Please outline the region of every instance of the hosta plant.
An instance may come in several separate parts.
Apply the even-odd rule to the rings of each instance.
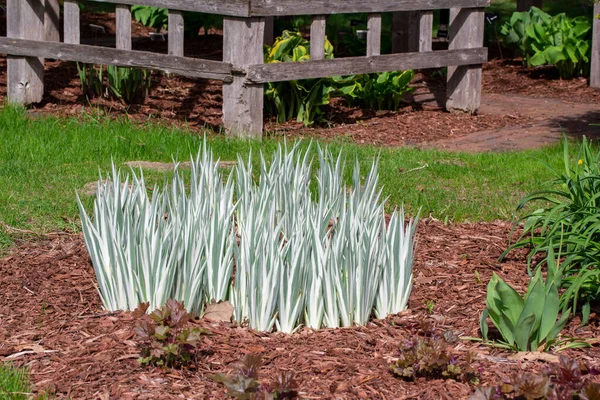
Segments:
[[[409,86],[414,76],[414,72],[411,70],[401,71],[385,72],[374,74],[366,74],[357,76],[354,86],[347,86],[341,89],[342,93],[351,105],[359,105],[366,108],[377,110],[397,110],[404,96],[409,93],[415,90]]]
[[[138,360],[139,364],[172,367],[178,367],[185,366],[195,361],[197,347],[201,343],[202,335],[208,334],[207,330],[189,325],[192,317],[185,309],[183,303],[170,299],[165,306],[157,309],[147,316],[146,312],[150,303],[143,303],[135,310],[134,315],[139,321],[135,329],[137,335],[141,341],[141,356]]]
[[[329,78],[318,78],[298,81],[292,81],[268,83],[265,92],[266,102],[265,106],[267,111],[277,116],[277,122],[285,122],[290,119],[295,118],[306,125],[312,125],[321,114],[321,106],[329,104],[331,95],[336,89]],[[288,62],[302,62],[310,59],[310,43],[303,38],[299,32],[284,31],[271,47],[265,50],[265,63]],[[328,40],[325,40],[325,59],[333,59],[333,48]]]
[[[308,126],[323,118],[323,113],[322,107],[328,105],[332,97],[343,97],[352,105],[358,105],[368,108],[379,110],[385,109],[392,110],[397,110],[404,95],[412,91],[409,85],[414,76],[413,70],[344,76],[271,83],[267,84],[265,95],[267,112],[276,116],[278,122],[282,123],[294,118]],[[272,47],[265,47],[265,63],[288,62],[301,62],[310,60],[310,43],[297,32],[286,31],[275,42]],[[334,59],[333,47],[327,39],[324,48],[325,59]]]
[[[589,59],[591,47],[591,41],[589,35],[591,31],[591,25],[587,17],[570,18],[563,13],[552,16],[533,6],[529,12],[517,12],[512,15],[509,21],[502,26],[501,31],[506,45],[519,48],[522,54],[524,63],[529,67],[547,64],[556,66],[562,79],[569,79],[581,75],[586,76],[589,72]]]
[[[498,276],[494,274],[489,282],[486,301],[486,307],[481,316],[480,327],[484,341],[488,342],[488,316],[503,338],[497,345],[519,351],[532,351],[547,350],[557,342],[557,337],[567,322],[570,310],[565,311],[558,319],[560,310],[558,287],[561,278],[559,272],[554,273],[550,272],[545,281],[539,270],[530,281],[524,298]]]
[[[135,5],[131,7],[131,12],[134,19],[141,24],[152,28],[159,32],[164,28],[167,29],[168,19],[168,11],[166,8],[162,8],[147,6],[143,6]]]

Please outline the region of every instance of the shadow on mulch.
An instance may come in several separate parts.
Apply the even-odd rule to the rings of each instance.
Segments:
[[[213,373],[226,372],[247,353],[261,353],[264,361],[261,377],[271,380],[281,371],[294,371],[300,383],[302,398],[371,399],[391,399],[406,398],[457,399],[466,398],[474,389],[470,384],[448,380],[406,382],[395,378],[388,372],[388,366],[398,355],[398,349],[424,326],[432,327],[438,333],[449,330],[458,335],[478,336],[478,319],[484,303],[487,282],[494,271],[521,291],[527,284],[523,252],[516,252],[501,264],[496,259],[506,246],[511,225],[503,222],[470,224],[444,225],[434,220],[423,220],[419,226],[413,290],[410,297],[409,310],[382,321],[373,321],[365,327],[312,331],[304,328],[294,335],[260,333],[226,323],[214,324],[199,322],[213,333],[203,344],[203,352],[195,369],[181,371],[139,367],[137,363],[138,351],[133,330],[134,323],[129,313],[103,313],[96,290],[94,276],[82,238],[78,235],[56,235],[40,241],[25,243],[0,260],[0,321],[0,359],[28,348],[33,350],[14,359],[19,365],[27,365],[31,370],[31,378],[38,391],[48,388],[56,392],[58,398],[105,398],[170,399],[181,398],[216,399],[227,398],[226,390],[208,378]],[[482,385],[496,384],[514,372],[539,370],[544,365],[541,361],[510,360],[507,353],[462,340],[452,349],[459,358],[470,352],[475,353]],[[591,338],[600,336],[599,317],[593,313],[590,325],[580,329],[577,318],[568,327],[566,333],[578,337]],[[600,350],[596,348],[568,351],[569,356],[597,365],[600,361]],[[428,314],[426,303],[433,304],[432,314]]]
[[[600,110],[596,111],[592,111],[572,117],[557,117],[549,120],[549,125],[558,126],[568,136],[572,138],[581,139],[584,134],[587,138],[596,139],[600,139]]]

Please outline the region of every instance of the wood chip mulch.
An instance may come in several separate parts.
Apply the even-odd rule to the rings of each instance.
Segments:
[[[483,93],[516,94],[537,98],[545,98],[580,103],[598,104],[600,100],[600,90],[589,87],[588,79],[581,77],[570,80],[561,80],[557,69],[552,66],[543,66],[529,69],[524,67],[520,58],[503,60],[499,59],[490,60],[483,68]]]
[[[87,252],[80,235],[57,235],[25,243],[13,249],[0,263],[0,359],[28,366],[37,392],[54,392],[57,398],[86,399],[214,399],[227,398],[226,390],[208,377],[215,372],[226,372],[247,353],[261,353],[265,364],[260,373],[264,379],[272,379],[281,371],[294,371],[301,386],[301,397],[311,399],[458,399],[467,397],[475,390],[472,385],[451,380],[419,380],[407,383],[389,374],[388,366],[398,355],[398,349],[424,327],[440,332],[449,330],[457,335],[478,336],[478,319],[484,303],[487,282],[494,271],[522,291],[527,283],[523,253],[515,254],[506,262],[498,263],[497,258],[506,246],[511,226],[505,222],[445,225],[433,219],[420,222],[413,289],[407,311],[383,321],[372,321],[368,326],[345,329],[312,331],[304,329],[292,335],[258,333],[226,323],[197,322],[213,332],[205,341],[196,367],[188,370],[166,370],[140,367],[137,362],[138,352],[134,330],[135,322],[129,313],[107,313],[103,311],[95,287],[95,280]],[[459,341],[452,350],[460,356],[473,352],[476,356],[482,385],[497,384],[514,372],[539,370],[545,363],[539,360],[508,359],[511,354],[468,341]],[[568,334],[589,339],[600,335],[598,310],[594,310],[589,324],[581,329],[576,318],[567,327]],[[567,351],[570,356],[597,366],[600,361],[600,350],[595,348]],[[433,304],[433,312],[428,314],[426,304]]]

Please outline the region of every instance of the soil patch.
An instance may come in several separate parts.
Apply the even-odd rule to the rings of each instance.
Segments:
[[[312,331],[305,328],[293,335],[259,333],[225,323],[198,322],[213,332],[208,338],[196,369],[184,371],[143,368],[138,365],[133,321],[129,313],[105,313],[101,308],[88,255],[80,236],[61,235],[17,247],[0,262],[0,285],[4,294],[0,299],[0,359],[28,348],[33,350],[14,359],[17,363],[30,366],[32,379],[38,391],[48,389],[55,390],[58,398],[131,398],[143,399],[200,398],[226,398],[226,390],[208,377],[215,372],[229,372],[231,366],[247,353],[261,353],[265,362],[260,376],[272,380],[279,371],[294,371],[300,380],[302,398],[373,399],[423,398],[459,399],[468,397],[474,388],[469,384],[448,380],[406,382],[393,377],[387,367],[398,355],[398,349],[424,327],[440,332],[449,330],[458,335],[477,336],[479,314],[484,306],[486,283],[494,271],[522,291],[527,283],[523,253],[515,254],[504,263],[498,263],[497,258],[506,246],[511,225],[503,222],[453,225],[447,226],[431,219],[420,222],[413,289],[409,304],[410,310],[382,321],[373,321],[368,326],[345,329]],[[461,357],[472,351],[476,356],[482,385],[496,384],[513,373],[538,370],[545,364],[541,361],[515,360],[507,358],[511,354],[466,341],[461,341],[453,348]],[[567,334],[585,338],[599,337],[600,333],[598,310],[594,310],[589,325],[580,329],[577,318],[568,325]],[[570,350],[570,356],[596,365],[600,364],[600,349]],[[426,301],[433,305],[432,314],[427,313]]]

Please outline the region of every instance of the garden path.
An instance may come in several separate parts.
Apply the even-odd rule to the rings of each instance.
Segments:
[[[507,151],[537,148],[557,142],[565,134],[569,137],[600,137],[600,104],[580,103],[562,100],[543,98],[534,98],[521,95],[511,94],[483,93],[480,113],[503,116],[515,115],[515,119],[523,117],[529,117],[531,122],[526,126],[509,126],[504,128],[479,131],[456,137],[447,138],[427,143],[425,147],[447,150],[472,152],[493,151]]]

